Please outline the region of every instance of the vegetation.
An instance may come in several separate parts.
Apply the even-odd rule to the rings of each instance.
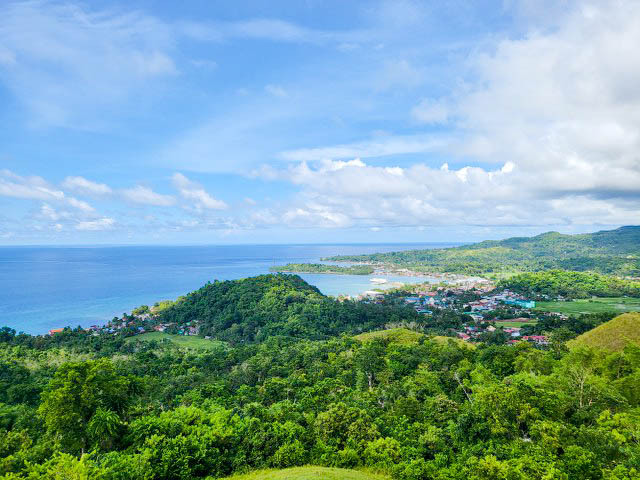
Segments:
[[[640,299],[636,298],[621,297],[601,298],[581,299],[570,301],[536,302],[536,311],[556,312],[568,315],[574,315],[584,313],[615,312],[621,313],[626,312],[640,311]]]
[[[240,479],[328,478],[379,479],[366,471],[379,471],[399,480],[579,479],[600,480],[629,480],[639,478],[640,447],[640,347],[632,343],[614,352],[578,344],[567,350],[563,341],[610,319],[605,313],[564,320],[549,315],[529,328],[551,331],[552,345],[544,350],[524,341],[512,346],[494,345],[494,337],[473,349],[453,339],[413,334],[397,327],[448,329],[461,318],[435,309],[432,316],[419,316],[412,309],[390,304],[342,303],[325,297],[294,275],[267,275],[246,280],[209,284],[163,311],[158,321],[174,323],[176,328],[198,321],[213,338],[230,342],[213,349],[185,348],[172,342],[127,340],[127,328],[98,336],[73,328],[53,336],[33,337],[0,328],[0,480],[79,479],[125,480],[221,478],[253,471]]]
[[[597,347],[612,351],[618,352],[623,350],[630,344],[636,344],[640,343],[640,313],[625,313],[581,335],[568,344],[573,348],[583,346]]]
[[[340,266],[337,265],[320,264],[291,263],[281,266],[275,266],[270,268],[270,271],[274,272],[291,273],[315,273],[336,274],[359,275],[369,275],[375,272],[372,266],[364,265]]]
[[[136,342],[169,342],[178,346],[186,348],[191,348],[201,350],[214,350],[224,346],[223,342],[207,339],[197,336],[193,336],[170,334],[163,332],[149,332],[134,337],[130,337],[125,340],[127,343]]]
[[[577,271],[588,271],[621,276],[640,276],[640,226],[627,226],[615,230],[575,235],[565,235],[555,232],[549,232],[533,237],[517,237],[499,241],[486,241],[470,245],[450,248],[383,253],[370,255],[342,256],[331,257],[326,260],[388,264],[426,272],[450,272],[468,274],[501,274],[505,272],[540,271],[554,269]]]
[[[376,340],[383,340],[390,343],[403,344],[409,344],[418,343],[420,339],[424,337],[423,334],[404,328],[393,328],[395,329],[382,330],[364,333],[354,337],[361,342],[366,342]]]
[[[248,279],[210,283],[186,296],[183,300],[162,312],[159,317],[161,322],[183,325],[196,321],[200,324],[200,334],[233,344],[260,342],[271,336],[282,336],[311,339],[323,339],[343,333],[356,333],[383,328],[387,323],[420,322],[422,318],[413,309],[350,301],[340,302],[322,295],[316,287],[311,286],[295,275],[277,274],[259,276]]]
[[[310,466],[277,470],[269,470],[253,472],[248,474],[235,476],[229,478],[226,480],[389,480],[387,476],[355,470],[345,469]]]
[[[640,297],[640,281],[626,280],[611,276],[607,276],[595,273],[549,270],[551,271],[525,273],[513,276],[508,279],[499,282],[498,288],[507,288],[523,295],[534,298],[544,297],[549,298],[563,297],[567,299],[597,297],[620,297],[625,296]]]

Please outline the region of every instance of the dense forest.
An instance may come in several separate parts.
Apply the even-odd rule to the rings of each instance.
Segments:
[[[201,334],[233,344],[261,341],[275,335],[312,339],[324,339],[344,333],[355,333],[382,328],[386,325],[411,322],[418,323],[425,320],[411,308],[351,301],[339,302],[323,295],[314,287],[308,284],[296,275],[274,274],[233,281],[217,281],[206,285],[160,313],[159,322],[181,325],[192,322],[199,323]]]
[[[351,335],[359,330],[380,328],[392,317],[399,323],[411,320],[410,308],[388,305],[358,305],[328,299],[295,276],[269,275],[240,281],[211,283],[162,311],[162,321],[191,322],[197,319],[219,340],[206,350],[180,348],[168,343],[135,341],[122,333],[93,335],[77,328],[47,338],[19,335],[7,328],[0,330],[0,479],[164,479],[221,478],[237,472],[267,467],[281,468],[306,464],[373,469],[403,480],[584,479],[624,480],[637,479],[640,471],[640,348],[632,345],[617,353],[587,348],[568,349],[559,334],[545,350],[523,341],[515,346],[483,344],[473,349],[457,341],[435,341],[424,335],[403,343],[383,336],[360,342]],[[609,318],[592,318],[574,321],[574,333],[586,330]]]
[[[370,275],[375,271],[371,266],[365,265],[359,265],[343,266],[326,264],[308,263],[290,263],[280,266],[274,266],[269,269],[273,272],[296,273],[325,273],[338,274],[361,275]]]
[[[498,288],[507,288],[532,298],[548,297],[552,298],[561,297],[572,299],[588,298],[592,296],[603,297],[619,297],[623,296],[640,297],[640,281],[626,280],[610,276],[601,275],[596,273],[576,272],[557,270],[549,270],[551,271],[523,273],[498,282]]]
[[[369,262],[389,264],[426,272],[448,272],[468,274],[481,274],[506,272],[537,271],[556,269],[579,271],[590,271],[621,276],[640,276],[640,226],[627,226],[615,230],[575,235],[566,235],[555,232],[549,232],[533,237],[519,237],[496,241],[485,241],[470,245],[442,249],[416,250],[365,255],[336,256],[326,259],[334,261]]]

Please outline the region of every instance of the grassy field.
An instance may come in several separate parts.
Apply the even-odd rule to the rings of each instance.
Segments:
[[[196,336],[186,336],[170,334],[162,332],[151,332],[127,338],[126,342],[143,341],[147,342],[156,341],[160,342],[164,340],[168,340],[181,347],[205,350],[218,348],[220,345],[224,345],[224,343],[216,340],[209,340]]]
[[[417,343],[420,338],[424,336],[423,334],[404,328],[393,328],[395,329],[381,330],[360,334],[354,337],[358,340],[364,342],[376,339],[386,339],[393,343],[404,344],[410,344]]]
[[[262,470],[243,475],[228,477],[227,480],[390,480],[388,476],[355,470],[309,466],[278,470]]]
[[[618,297],[603,298],[583,299],[566,302],[536,302],[536,310],[545,311],[556,312],[568,315],[574,315],[584,313],[619,312],[621,313],[628,312],[640,311],[640,298]]]
[[[496,327],[497,326],[501,326],[507,328],[519,327],[523,327],[526,325],[535,325],[539,322],[533,318],[531,321],[525,322],[515,322],[505,321],[495,322]]]
[[[586,346],[597,347],[612,351],[619,351],[624,349],[624,347],[630,343],[640,343],[640,313],[625,313],[581,335],[566,344],[571,348],[582,346]]]
[[[406,345],[418,343],[419,339],[425,336],[424,334],[404,328],[393,328],[395,329],[381,330],[360,334],[354,337],[355,338],[362,342],[371,341],[375,339],[386,339],[392,343]],[[463,345],[472,348],[476,346],[459,338],[440,336],[432,336],[428,339],[441,343],[447,343],[450,339],[460,345]]]

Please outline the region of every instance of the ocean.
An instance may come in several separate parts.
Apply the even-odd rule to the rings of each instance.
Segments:
[[[0,247],[0,325],[31,334],[42,334],[53,328],[101,324],[142,304],[152,305],[156,301],[176,298],[200,287],[208,281],[237,279],[268,273],[271,266],[289,263],[318,262],[322,256],[356,254],[445,247],[455,245],[439,243],[415,244],[257,245],[215,246],[127,246],[103,247]],[[300,274],[304,279],[328,295],[355,295],[373,287],[368,276],[317,274]],[[426,277],[397,277],[377,274],[390,282],[399,281],[407,283],[424,282]]]

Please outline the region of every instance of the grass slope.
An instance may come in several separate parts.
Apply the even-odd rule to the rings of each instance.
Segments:
[[[640,313],[625,313],[581,335],[568,343],[568,347],[573,348],[583,346],[597,347],[612,351],[622,351],[624,347],[630,343],[640,343]]]
[[[605,297],[601,298],[584,299],[562,302],[536,302],[536,310],[561,313],[568,315],[574,315],[586,313],[619,312],[619,313],[640,311],[640,299],[636,298],[620,297]]]
[[[404,328],[395,328],[393,329],[373,331],[360,334],[354,337],[356,339],[362,342],[372,341],[376,339],[383,339],[393,343],[406,345],[410,344],[414,344],[418,342],[420,338],[424,336],[423,334]]]
[[[310,466],[306,466],[279,470],[262,470],[238,476],[228,477],[227,480],[324,480],[388,480],[390,477],[384,475],[376,474],[355,470]]]
[[[161,342],[164,340],[168,340],[177,345],[184,348],[189,348],[201,350],[209,350],[218,348],[225,343],[214,340],[210,340],[195,336],[185,336],[165,333],[163,332],[151,332],[127,338],[126,342],[142,341],[147,342],[156,341]]]
[[[354,338],[362,342],[371,341],[377,339],[383,339],[396,344],[408,345],[417,343],[425,335],[405,328],[393,328],[395,329],[380,330],[363,333],[356,336]],[[444,345],[450,341],[453,341],[459,345],[474,348],[476,346],[459,338],[448,337],[444,336],[429,336],[428,339]]]

